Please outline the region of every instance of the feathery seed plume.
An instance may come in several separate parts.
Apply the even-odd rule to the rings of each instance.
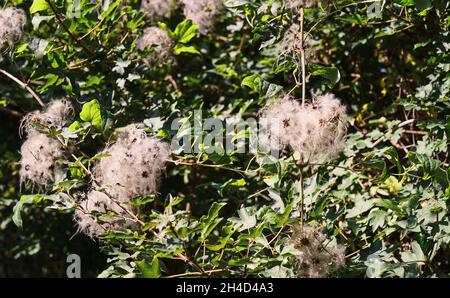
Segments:
[[[216,19],[223,8],[222,0],[181,0],[184,5],[184,14],[186,18],[192,20],[193,23],[198,25],[200,34],[206,34],[212,30],[214,26]]]
[[[27,21],[25,13],[22,9],[18,9],[13,7],[8,7],[0,10],[0,47],[6,44],[10,47],[19,40],[23,37],[23,28]]]
[[[157,66],[163,65],[170,62],[172,59],[172,50],[173,42],[166,31],[158,27],[154,26],[145,29],[142,36],[138,39],[137,44],[137,48],[142,51],[152,46],[152,50],[145,59],[145,61],[148,65]]]

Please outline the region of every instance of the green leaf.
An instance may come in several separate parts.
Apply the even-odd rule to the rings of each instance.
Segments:
[[[382,186],[388,190],[390,194],[396,195],[401,191],[403,186],[401,182],[399,182],[397,178],[394,176],[389,176],[385,181]]]
[[[417,263],[424,263],[428,260],[423,252],[421,247],[417,241],[413,241],[411,244],[411,249],[412,250],[399,253],[401,254],[402,261],[406,262]]]
[[[393,1],[403,6],[413,6],[415,1],[416,0],[395,0]]]
[[[81,167],[78,163],[70,163],[69,166],[69,170],[72,178],[81,178],[85,175],[82,174],[84,173]]]
[[[155,256],[150,264],[146,260],[136,261],[136,264],[138,268],[141,272],[141,277],[146,278],[159,278],[161,275],[160,266],[158,257]]]
[[[239,226],[239,227],[238,231],[241,232],[245,230],[253,228],[256,224],[257,223],[255,214],[251,215],[247,209],[248,208],[242,207],[238,212],[239,218],[230,218],[230,221],[234,223]]]
[[[186,46],[181,44],[177,44],[173,49],[173,51],[175,55],[179,55],[182,53],[200,54],[200,52],[193,46]]]
[[[241,83],[241,86],[246,86],[252,89],[253,92],[259,93],[260,96],[269,99],[276,96],[282,92],[283,88],[282,86],[275,84],[273,84],[261,78],[261,76],[257,74],[253,75],[251,75],[244,78]]]
[[[82,127],[82,124],[78,121],[77,120],[75,121],[68,127],[69,131],[74,132]]]
[[[316,64],[310,64],[311,72],[310,71],[310,76],[320,76],[324,78],[325,78],[328,83],[329,87],[333,87],[335,84],[339,82],[340,78],[340,74],[339,70],[335,67],[329,67],[323,66]]]
[[[178,41],[178,42],[183,44],[189,42],[192,38],[196,36],[198,30],[198,26],[197,24],[193,24],[191,20],[187,19],[177,25],[177,26],[173,32]]]
[[[17,50],[15,50],[17,54],[19,54],[26,50],[26,48],[27,48],[29,44],[28,43],[24,43],[20,45],[15,49]]]
[[[259,88],[259,84],[261,79],[259,75],[255,74],[256,75],[251,75],[244,78],[241,83],[241,86],[246,86],[250,88],[255,92],[258,92]]]
[[[347,218],[352,218],[362,214],[369,210],[374,206],[377,199],[365,200],[361,198],[360,198],[356,200],[355,205],[354,207],[349,210],[348,211],[346,217]]]
[[[205,244],[206,247],[211,250],[216,251],[221,250],[227,243],[236,230],[234,224],[230,224],[223,227],[225,228],[221,229],[225,232],[226,236],[225,237],[221,237],[213,244]]]
[[[423,12],[423,11],[428,9],[432,7],[432,4],[430,0],[414,0],[414,5],[418,11]]]
[[[383,227],[383,225],[384,225],[387,213],[385,211],[378,209],[373,209],[369,214],[368,218],[370,226],[372,227],[372,231],[375,232],[379,227]]]
[[[200,241],[204,241],[221,220],[217,218],[220,210],[227,204],[225,203],[220,203],[214,202],[211,206],[208,212],[208,216],[204,216],[200,219],[201,227]]]
[[[229,189],[231,189],[241,187],[246,185],[246,181],[243,179],[229,179],[220,187],[219,192],[221,195],[222,196],[223,196],[225,191]]]
[[[15,223],[17,227],[22,228],[23,224],[21,213],[25,205],[34,204],[36,204],[42,201],[45,197],[44,197],[40,195],[23,195],[13,208],[13,214],[12,219],[14,223]]]
[[[99,102],[95,99],[91,101],[84,104],[80,113],[80,117],[83,121],[91,123],[91,124],[101,130],[102,124],[101,108]]]
[[[375,205],[379,207],[381,207],[392,210],[393,211],[397,214],[399,215],[403,214],[403,212],[401,208],[397,206],[394,200],[388,199],[380,199],[376,201]]]
[[[33,14],[40,11],[47,10],[49,7],[48,2],[47,4],[46,0],[34,0],[30,8],[30,14]]]

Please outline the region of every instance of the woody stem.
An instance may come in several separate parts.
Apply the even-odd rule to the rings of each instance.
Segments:
[[[303,30],[304,24],[304,9],[302,6],[300,9],[300,50],[301,62],[302,82],[302,105],[305,105],[306,97],[306,71],[305,60],[304,39],[304,28]]]
[[[300,165],[300,213],[301,223],[301,227],[303,230],[304,222],[304,178],[303,169],[303,165]]]

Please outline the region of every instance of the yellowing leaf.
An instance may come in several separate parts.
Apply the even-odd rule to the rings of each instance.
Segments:
[[[47,10],[49,7],[48,2],[47,4],[46,0],[34,0],[30,8],[30,14],[33,14],[40,11]]]
[[[80,113],[80,119],[86,122],[90,122],[91,124],[99,129],[101,129],[102,125],[102,121],[101,110],[99,102],[95,99],[84,104]]]

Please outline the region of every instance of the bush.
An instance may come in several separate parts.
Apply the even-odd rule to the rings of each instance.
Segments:
[[[0,276],[64,276],[66,256],[72,252],[81,255],[83,276],[118,277],[203,276],[232,277],[425,277],[448,276],[450,243],[448,146],[449,122],[449,2],[442,0],[353,1],[253,0],[146,1],[130,0],[93,1],[17,0],[0,2],[0,40],[3,46],[0,58],[1,126],[0,197],[1,229]]]

